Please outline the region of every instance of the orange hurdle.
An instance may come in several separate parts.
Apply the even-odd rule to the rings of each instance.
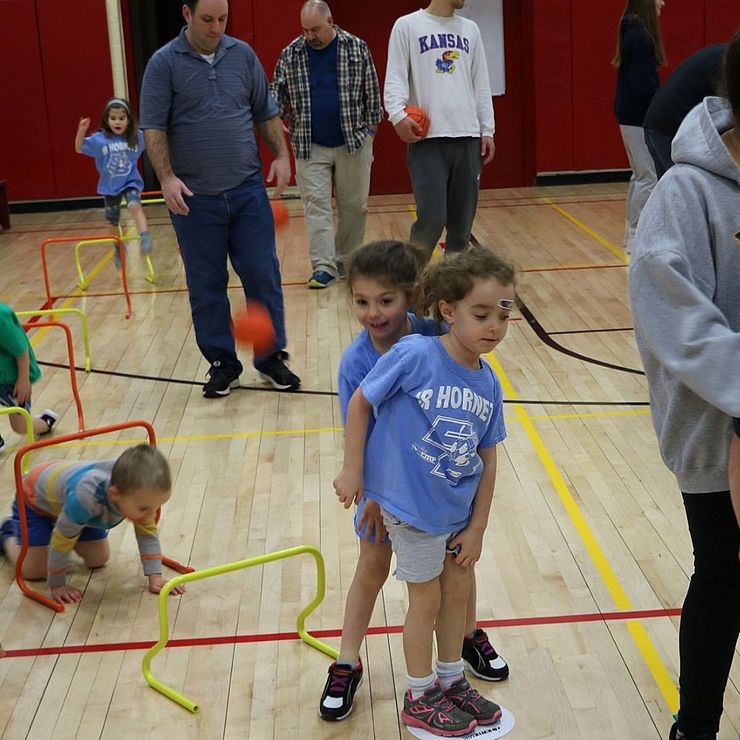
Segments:
[[[85,429],[84,414],[77,384],[76,377],[75,361],[71,330],[67,324],[59,321],[40,321],[38,322],[26,322],[21,325],[26,332],[30,329],[55,326],[63,329],[66,335],[69,363],[70,376],[73,395],[77,410],[79,432]]]
[[[46,256],[46,249],[49,244],[80,242],[92,243],[93,242],[115,242],[118,248],[121,262],[121,274],[123,289],[127,305],[127,311],[125,318],[130,319],[132,312],[132,304],[128,288],[125,255],[124,242],[119,236],[109,235],[101,235],[97,236],[80,236],[58,237],[46,239],[41,243],[41,256],[43,276],[47,302],[47,306],[50,308],[52,304],[47,261]]]
[[[140,420],[120,423],[61,436],[40,440],[24,446],[17,452],[14,461],[14,468],[16,488],[16,498],[20,523],[21,537],[21,547],[15,567],[15,577],[19,587],[25,595],[58,612],[64,612],[64,605],[29,587],[22,575],[22,565],[28,550],[28,529],[26,513],[26,499],[23,484],[23,475],[22,468],[24,456],[36,449],[78,440],[131,428],[140,427],[144,428],[148,435],[150,445],[156,445],[156,436],[152,425],[145,421]],[[193,568],[184,565],[168,557],[162,557],[163,564],[181,573],[195,572]],[[158,510],[156,519],[159,520],[160,513]]]

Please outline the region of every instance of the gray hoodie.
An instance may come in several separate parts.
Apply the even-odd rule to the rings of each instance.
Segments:
[[[636,338],[649,385],[652,416],[664,461],[685,493],[697,493],[728,490],[728,449],[731,436],[731,417],[740,417],[740,170],[719,136],[734,125],[728,101],[710,96],[688,114],[673,141],[672,158],[676,164],[659,181],[640,217],[629,274],[629,288]]]

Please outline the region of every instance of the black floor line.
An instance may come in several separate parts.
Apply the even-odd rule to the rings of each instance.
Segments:
[[[504,399],[504,404],[539,405],[570,406],[649,406],[649,401],[585,401],[522,399]],[[146,375],[117,371],[103,370],[92,368],[90,373],[108,376],[196,386],[202,385],[204,381],[190,380],[175,378]],[[337,392],[303,389],[287,392],[277,390],[268,386],[253,386],[241,385],[240,390],[289,393],[291,395],[298,395],[337,396]],[[38,360],[39,365],[63,369],[68,369],[68,365],[61,363],[57,363]],[[75,366],[75,369],[80,372],[85,372],[84,367]]]
[[[644,371],[615,364],[604,361],[576,352],[565,347],[554,340],[551,335],[542,326],[531,311],[519,296],[517,296],[517,306],[522,315],[542,342],[551,348],[568,356],[593,364],[622,372],[644,376]],[[471,243],[480,246],[478,240],[471,233]]]
[[[567,348],[555,341],[552,337],[542,326],[527,306],[520,299],[518,302],[518,308],[523,316],[540,340],[545,344],[551,348],[566,355],[589,363],[623,372],[644,376],[644,371],[611,363],[581,354]]]
[[[635,327],[622,327],[620,328],[585,329],[579,330],[572,330],[552,331],[548,332],[548,336],[560,335],[583,334],[591,334],[615,332],[633,332]]]

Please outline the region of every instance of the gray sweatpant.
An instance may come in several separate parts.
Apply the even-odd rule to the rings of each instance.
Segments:
[[[440,137],[423,140],[408,146],[408,163],[416,205],[417,219],[411,229],[411,241],[427,248],[430,257],[446,226],[446,248],[448,252],[461,251],[469,246],[473,221],[476,213],[481,169],[480,138],[466,137],[457,138]]]

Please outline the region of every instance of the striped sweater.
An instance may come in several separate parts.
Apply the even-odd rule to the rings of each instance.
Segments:
[[[69,554],[74,548],[84,527],[111,529],[124,519],[109,496],[111,473],[115,460],[78,462],[54,461],[35,466],[23,480],[27,503],[39,514],[54,517],[56,521],[49,546],[48,565],[48,583],[51,589],[65,585],[69,562]],[[141,523],[133,523],[145,574],[150,575],[162,572],[162,558],[156,522],[152,519]]]

